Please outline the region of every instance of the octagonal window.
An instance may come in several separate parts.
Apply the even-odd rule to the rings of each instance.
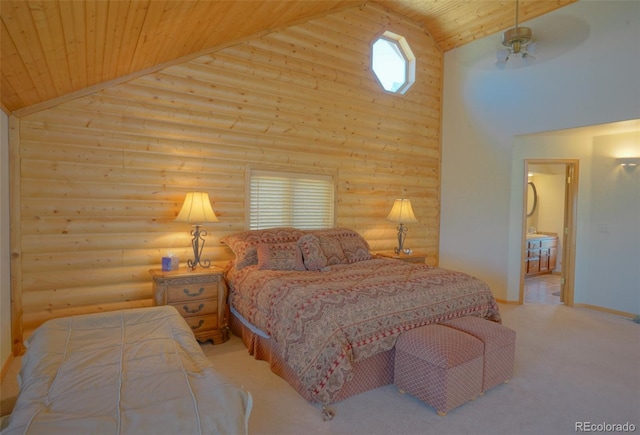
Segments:
[[[384,90],[395,93],[404,94],[412,85],[415,81],[415,58],[405,38],[402,36],[389,31],[386,31],[373,42],[371,56],[371,67],[378,81]]]

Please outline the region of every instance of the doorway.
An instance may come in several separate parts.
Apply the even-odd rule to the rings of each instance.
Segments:
[[[573,305],[575,258],[575,242],[578,178],[578,160],[538,159],[527,159],[525,163],[525,170],[522,233],[522,254],[520,281],[520,303],[540,303]]]

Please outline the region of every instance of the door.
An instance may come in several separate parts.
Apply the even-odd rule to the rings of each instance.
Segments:
[[[541,249],[539,273],[553,272],[557,265],[559,269],[559,277],[541,276],[541,280],[555,283],[559,282],[559,301],[569,306],[573,306],[573,289],[575,273],[575,238],[578,179],[578,160],[538,159],[526,159],[525,164],[525,177],[524,184],[522,236],[523,242],[520,287],[520,303],[533,301],[545,303],[545,299],[535,295],[525,294],[528,288],[531,292],[533,277],[526,277],[528,264],[527,257],[528,253],[527,234],[533,231],[539,233],[550,232],[556,234],[559,242],[557,248]],[[544,179],[541,174],[552,177],[553,183],[545,182],[542,186],[531,188],[532,180],[536,179],[535,173],[540,180]],[[536,291],[540,292],[540,284],[536,284]],[[556,258],[559,249],[560,257]],[[533,212],[531,204],[535,204]],[[543,193],[539,188],[543,186]]]

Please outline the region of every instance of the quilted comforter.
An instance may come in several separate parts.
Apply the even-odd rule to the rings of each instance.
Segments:
[[[221,433],[246,434],[252,399],[249,393],[231,383],[217,372],[203,353],[186,322],[173,307],[163,306],[53,319],[40,326],[28,340],[19,379],[21,390],[7,428],[2,431],[2,435],[17,434],[206,434]]]
[[[350,264],[333,265],[323,271],[301,271],[259,270],[255,264],[238,270],[232,266],[227,273],[231,306],[250,323],[267,334],[279,344],[286,360],[315,401],[325,404],[330,403],[348,380],[354,363],[373,355],[391,349],[400,333],[410,329],[460,316],[473,315],[500,322],[499,308],[491,292],[485,283],[464,273],[388,259],[375,258]]]

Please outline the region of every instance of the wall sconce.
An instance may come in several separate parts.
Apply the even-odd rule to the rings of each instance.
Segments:
[[[617,164],[626,168],[632,168],[636,167],[640,165],[640,157],[628,157],[626,158],[616,158],[616,162]]]
[[[216,215],[212,209],[208,193],[202,192],[191,192],[186,194],[185,200],[181,210],[175,220],[178,222],[188,222],[194,224],[195,229],[189,233],[193,236],[192,245],[194,253],[194,259],[187,262],[190,269],[195,270],[198,265],[204,268],[210,267],[211,260],[201,260],[201,255],[204,247],[205,241],[203,237],[207,235],[206,231],[200,229],[200,224],[214,222],[218,222]]]
[[[399,224],[398,228],[398,247],[394,249],[395,254],[399,254],[403,252],[403,247],[406,236],[407,228],[403,227],[405,223],[414,223],[418,222],[412,209],[411,203],[409,199],[396,199],[387,218],[388,221],[394,222]]]

